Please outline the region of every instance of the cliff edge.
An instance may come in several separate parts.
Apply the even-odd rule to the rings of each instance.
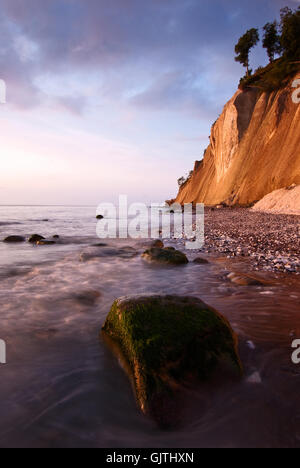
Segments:
[[[267,194],[275,190],[295,184],[300,184],[300,104],[293,103],[292,96],[295,90],[292,86],[295,79],[300,78],[300,72],[283,88],[272,92],[261,91],[257,88],[249,88],[243,91],[239,89],[231,100],[226,104],[221,115],[212,128],[209,145],[205,153],[203,161],[197,161],[190,178],[180,188],[176,201],[180,203],[203,203],[210,205],[225,203],[229,205],[248,205],[261,199]]]

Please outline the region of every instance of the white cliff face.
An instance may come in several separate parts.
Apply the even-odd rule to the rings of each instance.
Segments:
[[[263,92],[253,87],[246,91],[237,91],[233,97],[225,106],[221,115],[212,128],[209,146],[206,151],[203,162],[196,164],[192,177],[180,190],[176,200],[180,203],[201,202],[208,204],[217,204],[223,202],[230,204],[249,204],[259,200],[267,194],[275,190],[300,182],[300,104],[295,104],[292,99],[293,90],[291,81],[285,88],[271,93]]]

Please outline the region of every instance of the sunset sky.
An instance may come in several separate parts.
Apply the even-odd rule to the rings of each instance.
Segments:
[[[7,86],[7,105],[0,104],[1,159],[0,182],[0,204],[65,204],[96,205],[103,201],[113,201],[120,193],[126,194],[134,201],[158,202],[174,196],[177,190],[177,179],[192,169],[196,159],[201,159],[208,140],[211,125],[217,118],[226,102],[233,94],[243,73],[242,66],[234,62],[234,46],[240,36],[251,27],[260,27],[278,17],[279,9],[284,6],[297,7],[300,2],[285,0],[99,0],[0,0],[0,79],[5,79]],[[250,58],[253,68],[267,63],[267,53],[259,45]]]

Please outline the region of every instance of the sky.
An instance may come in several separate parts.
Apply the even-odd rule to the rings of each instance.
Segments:
[[[0,104],[0,204],[50,204],[97,205],[102,202],[116,201],[120,194],[127,194],[130,200],[138,202],[161,202],[176,195],[178,178],[186,174],[193,168],[195,160],[200,160],[208,144],[211,125],[218,117],[227,100],[233,95],[244,72],[242,66],[234,61],[234,46],[241,35],[248,29],[254,27],[262,28],[265,23],[279,17],[279,9],[285,6],[296,8],[300,2],[295,0],[118,0],[0,0],[0,79],[6,81],[6,104]],[[259,46],[251,53],[251,65],[254,69],[268,62],[266,51]]]

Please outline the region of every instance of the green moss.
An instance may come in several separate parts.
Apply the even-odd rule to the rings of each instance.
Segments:
[[[162,401],[170,400],[178,383],[183,382],[189,375],[201,380],[207,379],[220,363],[226,361],[232,363],[235,369],[241,372],[241,365],[237,349],[237,338],[232,330],[228,321],[217,312],[197,298],[170,296],[139,296],[131,298],[121,298],[114,302],[103,329],[105,333],[117,343],[128,362],[133,377],[137,400],[143,412],[151,415],[157,420],[157,415],[165,421]]]
[[[144,252],[143,258],[149,261],[168,264],[179,265],[187,264],[189,262],[185,254],[177,250],[168,248],[152,248]]]

